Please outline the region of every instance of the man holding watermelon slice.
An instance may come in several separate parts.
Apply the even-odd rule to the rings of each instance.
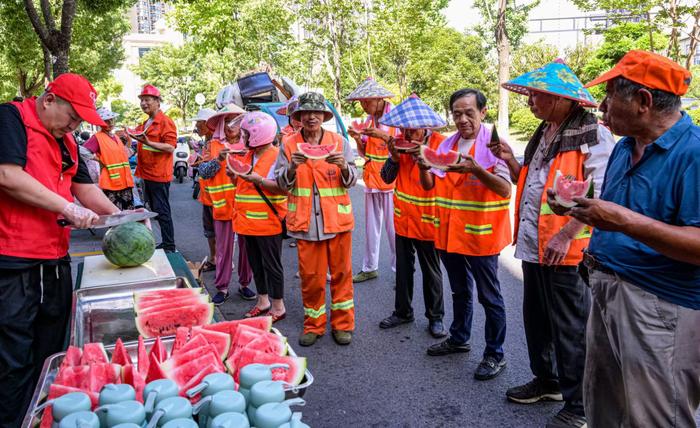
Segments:
[[[587,269],[593,302],[586,333],[586,361],[584,379],[584,402],[591,427],[630,426],[690,427],[696,425],[696,413],[700,404],[700,189],[700,129],[681,108],[681,97],[688,89],[692,73],[669,59],[647,51],[630,51],[610,70],[587,85],[606,84],[606,96],[600,107],[604,121],[615,134],[627,136],[618,142],[610,157],[600,199],[574,198],[577,206],[569,209],[559,206],[550,192],[549,202],[554,210],[595,227],[584,262]]]
[[[549,428],[586,426],[586,419],[583,404],[582,383],[585,354],[585,327],[590,305],[589,292],[576,271],[591,230],[574,218],[556,216],[547,202],[546,190],[558,183],[573,184],[583,188],[583,195],[587,192],[586,179],[593,182],[593,195],[599,194],[608,157],[614,144],[612,136],[585,107],[595,107],[595,102],[569,67],[558,60],[503,84],[506,89],[528,96],[528,104],[534,116],[543,121],[527,145],[523,166],[518,162],[507,144],[494,138],[490,146],[495,155],[507,162],[513,181],[517,183],[515,222],[515,257],[522,260],[524,289],[523,317],[531,369],[535,377],[528,383],[508,389],[506,396],[512,402],[528,404],[544,401],[565,401],[564,407],[546,423]]]

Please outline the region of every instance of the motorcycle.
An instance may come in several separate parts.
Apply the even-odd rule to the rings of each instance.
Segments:
[[[188,166],[188,159],[190,156],[190,150],[188,140],[186,137],[178,138],[176,149],[175,149],[173,158],[174,164],[173,166],[174,170],[174,175],[178,182],[182,184],[184,179],[187,174]]]

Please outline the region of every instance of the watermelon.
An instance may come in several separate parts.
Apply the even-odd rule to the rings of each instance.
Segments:
[[[82,349],[71,345],[68,348],[65,356],[60,366],[59,370],[65,367],[77,366],[80,365],[80,361],[82,357]]]
[[[239,325],[244,325],[269,332],[272,327],[272,316],[260,316],[262,317],[244,318],[245,319],[226,321],[203,326],[204,329],[228,333],[233,337],[235,331],[235,327]]]
[[[557,169],[554,181],[553,189],[555,194],[555,198],[558,204],[568,208],[572,208],[578,204],[572,200],[575,198],[583,198],[590,194],[592,198],[593,185],[591,177],[584,181],[575,180],[572,176],[565,176]]]
[[[280,380],[295,385],[300,384],[304,377],[307,364],[306,358],[302,357],[297,357],[273,355],[252,349],[244,349],[241,353],[235,377],[238,383],[238,374],[241,368],[249,364],[256,363],[264,364],[268,365],[273,364],[287,364],[290,368],[276,368],[272,369],[272,380]]]
[[[229,153],[236,155],[242,155],[246,153],[247,153],[248,149],[246,147],[244,143],[240,142],[236,143],[237,144],[224,143],[224,145],[229,151]]]
[[[356,121],[358,120],[351,122],[351,128],[360,133],[366,129],[368,128],[368,123],[367,123],[363,121]]]
[[[217,366],[213,364],[208,364],[203,368],[182,386],[179,391],[179,395],[186,398],[190,398],[186,393],[187,391],[200,384],[205,377],[210,374],[215,373],[219,373],[223,371]],[[201,394],[197,394],[191,398],[191,401],[196,402],[201,398]]]
[[[149,366],[148,371],[146,375],[146,383],[150,383],[152,381],[162,379],[165,377],[165,373],[161,370],[160,363],[155,354],[150,354],[148,358],[149,358]]]
[[[155,300],[141,305],[135,305],[134,309],[137,315],[142,313],[165,310],[176,307],[187,306],[200,303],[210,303],[210,299],[208,294],[200,294],[196,297],[192,296],[188,297],[180,297],[168,299]]]
[[[287,345],[287,340],[284,336],[274,335],[268,336],[259,336],[247,345],[246,344],[245,349],[253,349],[270,354],[283,356],[288,354]]]
[[[316,160],[324,159],[334,152],[336,148],[336,144],[316,144],[302,143],[298,145],[298,149],[303,153],[305,157],[309,159]]]
[[[248,175],[253,169],[252,165],[250,165],[237,159],[232,156],[227,156],[227,169],[235,174],[240,175]]]
[[[113,264],[119,267],[130,267],[139,266],[151,259],[155,251],[155,239],[152,233],[144,224],[137,222],[132,222],[114,227],[108,230],[103,239],[102,246],[104,256]]]
[[[94,409],[98,405],[99,397],[98,393],[58,384],[54,383],[49,388],[49,392],[47,400],[51,400],[73,392],[81,392],[86,394],[90,397],[91,403]],[[44,408],[40,425],[40,428],[51,428],[54,422],[51,405]]]
[[[164,371],[165,376],[174,381],[181,389],[191,379],[201,371],[205,367],[210,364],[214,366],[218,372],[224,372],[224,367],[217,355],[213,352],[207,352],[207,353],[195,359],[187,361],[183,361],[181,364]]]
[[[229,333],[218,332],[216,331],[206,330],[201,327],[192,327],[192,336],[203,335],[207,341],[209,343],[213,345],[217,351],[218,355],[224,360],[228,354],[231,346],[231,337]]]
[[[143,337],[139,336],[138,340],[137,361],[139,374],[140,373],[145,376],[148,372],[149,367],[149,363],[148,354],[147,354]]]
[[[146,377],[139,372],[137,368],[130,364],[122,367],[122,383],[131,385],[135,389],[136,395],[136,400],[143,403],[143,390],[145,386],[146,382]]]
[[[203,288],[176,288],[172,289],[154,290],[134,293],[134,298],[135,306],[146,307],[148,303],[159,300],[170,299],[185,297],[195,297],[203,293]]]
[[[454,164],[459,163],[461,156],[459,152],[454,151],[450,151],[446,153],[439,153],[436,151],[425,145],[421,145],[420,152],[423,159],[427,164],[434,168],[441,170],[447,170],[448,166]]]
[[[94,392],[100,392],[103,386],[110,383],[117,384],[121,383],[122,367],[117,364],[93,364],[89,366],[88,388],[87,389]]]
[[[275,334],[259,330],[245,325],[242,325],[237,327],[236,333],[233,339],[233,346],[228,358],[232,364],[238,366],[238,359],[240,352],[248,346],[252,342],[261,337],[272,343],[268,346],[263,346],[259,351],[263,351],[266,349],[274,349],[279,350],[283,345],[276,345],[271,344],[281,339],[284,341],[285,339]],[[286,351],[286,342],[284,342],[284,348]]]
[[[178,354],[185,353],[197,348],[208,345],[208,343],[203,335],[198,335],[200,336],[193,337],[178,350]]]
[[[114,350],[112,352],[112,357],[110,362],[114,364],[127,365],[131,365],[132,363],[131,358],[126,349],[121,339],[122,338],[118,338],[116,342]]]
[[[108,357],[103,344],[101,343],[86,343],[83,347],[82,355],[80,361],[80,365],[89,365],[95,363],[108,363],[109,361]]]
[[[149,352],[149,363],[151,360],[151,355],[155,355],[155,360],[159,362],[159,363],[164,361],[168,358],[168,354],[166,349],[160,337],[157,337],[151,348]]]
[[[398,136],[394,141],[394,146],[398,152],[405,152],[414,149],[420,145],[416,143],[405,139],[404,140],[403,136]]]
[[[175,334],[178,327],[182,327],[199,326],[209,324],[213,318],[214,310],[214,304],[209,304],[202,303],[154,312],[148,312],[137,316],[135,322],[140,335],[146,337],[155,337]]]
[[[160,364],[160,369],[165,373],[172,371],[175,368],[209,353],[213,353],[218,356],[217,350],[211,344],[207,344],[185,352],[180,352]]]
[[[190,329],[186,327],[177,327],[176,334],[171,351],[171,356],[173,355],[188,342],[189,339]]]

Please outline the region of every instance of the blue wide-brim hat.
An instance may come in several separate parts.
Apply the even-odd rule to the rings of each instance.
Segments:
[[[396,128],[413,129],[429,129],[440,128],[446,126],[446,122],[433,110],[424,102],[414,94],[413,94],[386,114],[381,117],[379,121],[382,125]]]
[[[572,70],[565,64],[561,62],[555,61],[545,65],[542,67],[524,74],[503,84],[502,87],[508,90],[525,95],[528,95],[531,90],[542,92],[576,101],[584,107],[597,107],[597,103]]]
[[[372,77],[368,77],[353,91],[346,97],[346,101],[354,101],[364,99],[376,99],[393,98],[395,95],[375,81]]]

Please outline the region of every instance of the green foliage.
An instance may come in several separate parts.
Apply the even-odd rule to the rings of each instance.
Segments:
[[[689,87],[688,91],[685,96],[689,98],[695,98],[700,100],[700,65],[696,65],[690,68],[693,78]]]
[[[691,110],[686,110],[686,113],[691,117],[695,125],[700,125],[700,106],[697,106],[695,109]]]
[[[513,111],[510,117],[511,126],[526,139],[531,137],[542,122],[534,116],[528,108],[520,108],[520,109]]]
[[[512,49],[517,49],[523,38],[527,33],[528,20],[530,11],[539,4],[539,0],[534,0],[530,2],[521,4],[517,4],[515,0],[507,0],[506,27],[507,36]],[[492,50],[495,50],[495,36],[498,13],[498,2],[490,0],[476,0],[473,5],[481,14],[483,21],[475,27],[476,32],[483,38]]]
[[[119,115],[116,121],[117,125],[128,126],[134,126],[135,124],[142,123],[147,117],[142,111],[138,105],[121,99],[111,100],[111,110]]]

